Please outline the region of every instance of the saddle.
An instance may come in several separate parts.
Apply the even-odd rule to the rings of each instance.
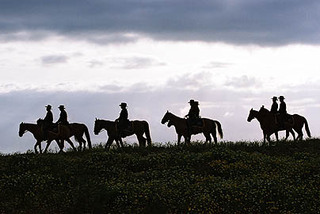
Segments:
[[[118,131],[118,132],[122,132],[119,134],[123,137],[125,137],[131,135],[133,131],[133,122],[128,120],[129,121],[123,122],[118,122],[116,123],[116,127]]]
[[[202,118],[193,118],[195,119],[190,119],[189,123],[191,124],[188,124],[192,127],[201,128],[204,126],[204,123]]]
[[[276,125],[283,129],[286,127],[284,126],[293,126],[294,124],[294,119],[292,115],[288,114],[276,114],[274,115],[275,123]]]

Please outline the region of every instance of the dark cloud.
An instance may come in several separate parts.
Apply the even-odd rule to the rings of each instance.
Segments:
[[[178,0],[174,1],[168,0],[131,0],[119,1],[93,0],[89,1],[79,0],[61,0],[51,1],[31,0],[27,1],[9,0],[1,0],[0,17],[1,40],[23,39],[34,40],[43,38],[48,34],[58,34],[91,41],[102,44],[110,42],[122,42],[135,41],[140,35],[162,40],[188,40],[215,41],[238,44],[279,45],[294,43],[319,44],[320,40],[319,30],[320,2],[316,0],[291,0],[277,1],[271,0],[223,1],[217,0],[211,1],[207,0],[193,1]]]

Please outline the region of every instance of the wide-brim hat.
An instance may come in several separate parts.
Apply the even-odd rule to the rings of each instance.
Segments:
[[[127,103],[122,103],[118,106],[124,107],[127,107]]]
[[[275,96],[270,99],[274,100],[278,100],[279,99]]]
[[[280,96],[279,99],[282,100],[280,99],[285,99],[284,96]]]
[[[47,105],[44,107],[51,109],[53,107],[51,105]]]
[[[187,103],[194,103],[196,102],[192,99]]]
[[[64,105],[61,105],[57,108],[61,109],[65,109]]]

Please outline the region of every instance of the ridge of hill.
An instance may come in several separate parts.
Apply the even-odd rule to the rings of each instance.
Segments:
[[[0,213],[156,213],[317,213],[320,209],[320,139],[310,139],[305,141],[293,142],[280,142],[270,146],[262,145],[257,142],[227,142],[216,145],[204,145],[200,142],[195,142],[190,146],[159,145],[149,148],[140,148],[129,146],[122,149],[116,149],[106,152],[101,146],[82,152],[67,152],[63,154],[52,153],[39,155],[32,153],[4,155],[0,155]]]

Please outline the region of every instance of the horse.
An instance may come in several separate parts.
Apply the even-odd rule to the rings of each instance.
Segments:
[[[58,131],[56,134],[58,139],[61,140],[61,146],[63,150],[64,144],[64,140],[66,140],[70,143],[68,140],[70,137],[74,136],[74,138],[78,143],[79,141],[79,149],[80,151],[85,149],[86,147],[86,142],[83,137],[83,135],[85,135],[87,140],[89,149],[91,149],[92,148],[90,135],[88,129],[86,125],[81,123],[72,123],[68,124],[62,125],[60,123],[58,126]],[[46,147],[45,152],[46,152],[51,142],[48,142]],[[50,130],[49,133],[51,132]]]
[[[94,125],[94,131],[95,135],[97,135],[104,129],[107,131],[108,139],[105,147],[107,151],[109,149],[113,141],[117,141],[116,142],[119,148],[121,145],[123,148],[122,138],[135,134],[138,140],[140,148],[141,147],[145,147],[146,146],[146,142],[147,140],[148,146],[151,146],[151,138],[150,134],[149,125],[147,121],[141,121],[137,120],[131,121],[132,125],[132,130],[130,131],[124,130],[122,134],[124,135],[120,136],[119,137],[119,132],[118,130],[117,123],[113,121],[106,120],[96,119]],[[146,138],[143,135],[145,134]]]
[[[180,143],[182,135],[183,136],[185,140],[186,143],[190,143],[191,135],[202,133],[203,133],[206,139],[206,144],[207,142],[211,143],[212,141],[211,134],[213,138],[216,145],[217,143],[217,129],[219,135],[222,140],[223,136],[223,133],[221,125],[219,121],[205,118],[201,118],[203,125],[202,127],[196,126],[192,126],[191,129],[191,133],[189,133],[188,127],[187,120],[184,118],[179,117],[168,111],[167,111],[161,121],[162,125],[168,122],[167,126],[170,127],[170,126],[174,126],[178,137],[178,146]]]
[[[34,147],[35,153],[41,153],[42,153],[41,144],[41,142],[47,140],[47,146],[45,150],[45,153],[49,144],[54,140],[56,141],[60,149],[60,151],[61,153],[63,148],[62,146],[59,142],[60,138],[57,133],[50,131],[48,131],[47,138],[44,135],[41,126],[39,126],[38,124],[26,123],[21,122],[19,128],[19,136],[21,137],[23,136],[25,132],[29,131],[33,135],[36,140],[35,146]],[[69,139],[65,139],[71,146],[75,151],[75,148],[71,140],[68,138]],[[39,152],[38,152],[37,148],[38,146],[39,148]]]
[[[288,122],[284,123],[284,127],[279,127],[279,126],[276,121],[275,116],[275,115],[268,110],[263,107],[265,106],[262,106],[259,111],[258,111],[251,109],[248,116],[247,121],[250,122],[254,119],[256,119],[259,121],[261,129],[262,129],[264,138],[264,144],[266,141],[271,142],[270,137],[273,134],[277,135],[276,136],[277,142],[278,140],[278,131],[286,130],[286,136],[285,141],[289,137],[289,133],[291,133],[295,141],[296,140],[302,140],[303,138],[303,134],[302,129],[304,125],[305,127],[306,132],[309,138],[311,135],[308,124],[306,118],[297,114],[291,115],[292,117],[293,122],[291,123]],[[295,130],[298,134],[297,138],[295,138],[295,133],[292,131]]]

